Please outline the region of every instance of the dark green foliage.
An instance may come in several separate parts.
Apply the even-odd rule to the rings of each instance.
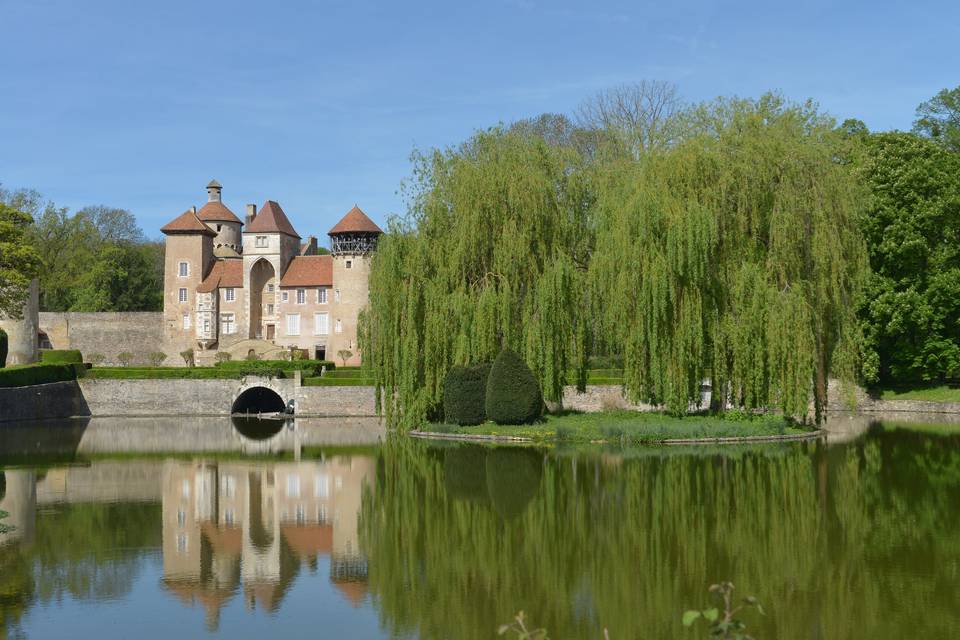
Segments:
[[[542,473],[542,461],[540,455],[536,450],[525,448],[495,448],[486,457],[486,479],[489,496],[496,511],[505,519],[511,519],[521,514],[538,491]]]
[[[491,368],[491,363],[480,363],[474,365],[453,367],[446,375],[444,385],[444,415],[447,422],[462,425],[475,425],[486,421],[486,411],[485,407],[487,382]]]
[[[542,415],[544,403],[540,386],[530,369],[516,353],[509,349],[504,349],[497,357],[490,370],[485,395],[485,406],[487,418],[499,424],[518,424],[531,423]]]
[[[18,387],[72,380],[83,376],[86,371],[83,365],[69,364],[42,363],[42,364],[21,365],[0,369],[0,387]]]
[[[486,467],[487,449],[477,445],[465,445],[447,449],[444,454],[444,462],[443,467],[445,488],[451,497],[467,500],[482,504],[489,503],[486,481]]]
[[[278,369],[286,372],[301,371],[303,377],[321,376],[321,370],[325,367],[328,372],[336,368],[334,363],[328,361],[308,360],[240,360],[236,361],[230,360],[216,363],[215,368],[233,371],[241,370],[256,374],[257,371],[272,370]]]
[[[868,136],[863,143],[860,171],[873,193],[869,209],[861,224],[867,244],[872,273],[867,283],[860,314],[864,327],[864,376],[869,382],[896,383],[950,379],[960,377],[960,155],[948,151],[936,142],[905,133],[885,133]]]
[[[63,350],[45,349],[40,351],[40,361],[43,363],[58,363],[79,364],[83,362],[83,356],[79,350],[67,349]]]
[[[8,337],[6,333],[3,329],[0,329],[0,368],[4,368],[6,364],[6,360],[8,353]]]

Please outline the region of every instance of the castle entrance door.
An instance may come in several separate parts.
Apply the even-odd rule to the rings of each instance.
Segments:
[[[275,339],[275,324],[266,324],[266,340],[271,341]]]
[[[326,360],[326,346],[322,344],[317,344],[319,345],[315,345],[315,360]]]

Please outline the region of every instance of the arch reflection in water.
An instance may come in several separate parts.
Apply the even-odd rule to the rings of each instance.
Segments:
[[[248,608],[275,612],[305,563],[314,569],[320,555],[330,558],[330,580],[355,607],[366,597],[367,559],[360,553],[357,538],[357,519],[365,486],[372,482],[375,462],[368,457],[335,457],[324,461],[294,462],[265,465],[242,462],[165,461],[163,472],[163,586],[188,605],[198,602],[205,608],[208,629],[217,629],[222,608],[243,588],[243,600]]]
[[[254,416],[232,415],[231,422],[235,430],[242,436],[250,440],[259,441],[267,440],[273,437],[282,431],[285,427],[294,428],[294,424],[293,420],[275,419],[277,418],[263,419]]]

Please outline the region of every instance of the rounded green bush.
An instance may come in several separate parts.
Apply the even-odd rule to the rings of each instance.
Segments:
[[[83,364],[83,358],[80,350],[70,349],[57,350],[53,349],[45,349],[40,351],[40,362],[45,363],[70,364]]]
[[[3,329],[0,329],[0,368],[5,367],[8,353],[8,337],[6,333]]]
[[[487,383],[491,367],[488,362],[467,366],[456,366],[450,369],[444,381],[444,418],[446,422],[461,425],[478,425],[486,420],[485,400]]]
[[[485,401],[486,417],[498,424],[510,425],[532,423],[542,415],[544,403],[540,386],[532,372],[518,354],[505,348],[498,356],[491,367],[486,388]]]

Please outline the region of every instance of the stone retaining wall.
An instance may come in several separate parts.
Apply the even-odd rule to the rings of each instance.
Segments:
[[[67,381],[24,387],[0,388],[0,421],[43,420],[74,416],[90,416],[90,410],[76,381]]]

